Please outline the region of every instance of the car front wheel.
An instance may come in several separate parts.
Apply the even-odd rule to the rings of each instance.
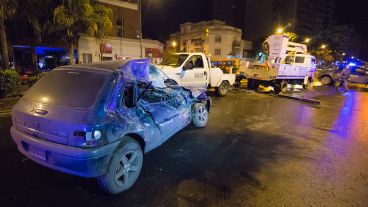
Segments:
[[[106,174],[98,178],[97,179],[99,186],[106,192],[112,194],[117,194],[127,190],[132,187],[138,178],[142,167],[143,161],[143,155],[141,147],[137,141],[129,137],[125,137],[122,143],[120,148],[114,152],[110,161]]]
[[[193,105],[192,110],[192,122],[194,126],[198,128],[202,128],[205,127],[208,121],[208,111],[206,105],[202,103],[197,103]]]

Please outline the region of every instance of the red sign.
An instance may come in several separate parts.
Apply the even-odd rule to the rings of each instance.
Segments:
[[[100,53],[105,54],[112,54],[112,45],[110,44],[100,44]]]

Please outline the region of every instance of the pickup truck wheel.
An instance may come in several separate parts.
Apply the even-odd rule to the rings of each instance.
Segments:
[[[247,85],[248,89],[253,90],[255,90],[259,88],[259,82],[258,84],[257,80],[252,79],[248,79],[248,81]]]
[[[329,85],[333,82],[332,81],[331,77],[327,76],[324,76],[320,78],[320,82],[324,85]]]
[[[131,138],[126,137],[122,144],[120,148],[115,151],[111,158],[106,174],[102,176],[97,178],[98,183],[101,188],[106,192],[112,194],[117,194],[127,190],[132,187],[138,178],[142,167],[143,161],[143,155],[142,150],[139,143]]]
[[[224,81],[223,81],[219,87],[216,87],[216,92],[218,96],[226,96],[226,95],[228,92],[229,91],[229,87],[230,87],[228,82]]]
[[[282,92],[284,93],[287,92],[287,88],[288,84],[287,81],[283,81],[280,83],[281,91]]]
[[[283,81],[285,80],[281,81],[280,83],[277,83],[273,85],[274,91],[277,95],[278,94],[281,92],[285,93],[286,91],[287,93],[287,85],[288,85],[287,81]]]
[[[208,121],[208,111],[206,105],[202,103],[197,103],[193,105],[192,110],[192,122],[194,126],[198,128],[202,128],[205,127]]]

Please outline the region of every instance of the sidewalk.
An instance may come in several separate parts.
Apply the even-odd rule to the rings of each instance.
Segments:
[[[6,116],[10,114],[11,112],[11,110],[12,106],[16,104],[20,97],[8,97],[10,98],[6,98],[0,99],[0,116]]]
[[[17,96],[19,97],[8,97],[0,99],[0,117],[9,116],[11,114],[11,110],[12,106],[14,106],[20,98],[22,96]],[[21,95],[22,95],[27,91],[29,87],[26,85],[21,85]]]

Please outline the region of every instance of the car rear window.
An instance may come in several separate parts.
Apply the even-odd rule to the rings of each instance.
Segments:
[[[102,89],[107,78],[107,74],[102,73],[78,70],[53,70],[40,79],[25,95],[24,98],[35,102],[53,105],[72,107],[83,108],[90,108],[94,104],[100,93]]]

